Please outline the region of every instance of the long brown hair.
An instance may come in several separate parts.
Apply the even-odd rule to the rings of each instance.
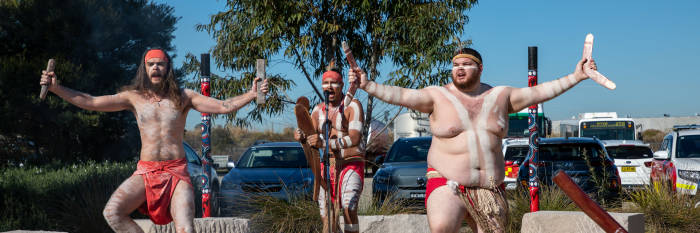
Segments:
[[[158,95],[173,101],[177,107],[181,107],[184,101],[183,94],[179,81],[174,74],[171,57],[163,50],[167,58],[168,66],[163,81],[163,85],[156,86],[151,83],[146,68],[144,60],[147,52],[154,49],[148,49],[143,54],[139,62],[139,66],[136,75],[129,85],[125,86],[120,90],[125,91],[136,91],[142,94],[146,94],[150,91]]]

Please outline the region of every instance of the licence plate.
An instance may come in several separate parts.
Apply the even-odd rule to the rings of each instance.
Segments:
[[[410,198],[425,198],[425,194],[423,193],[411,193],[410,196]]]
[[[634,172],[636,171],[636,167],[621,167],[621,171],[624,172]]]

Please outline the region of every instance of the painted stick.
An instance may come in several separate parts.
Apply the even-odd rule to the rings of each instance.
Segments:
[[[584,72],[592,79],[599,84],[613,91],[616,87],[616,84],[600,73],[596,70],[593,70],[589,68],[585,67]],[[592,59],[593,44],[594,40],[594,36],[589,33],[585,39],[583,51],[583,56],[581,57],[588,59],[588,60]]]
[[[263,59],[257,59],[256,62],[256,77],[262,79],[256,84],[257,86],[257,93],[256,104],[260,105],[265,103],[265,95],[262,91],[260,85],[260,83],[266,79],[266,73],[265,69],[266,67],[265,60]]]
[[[49,72],[53,72],[54,70],[55,64],[55,60],[53,59],[49,59],[47,65],[46,71]],[[40,95],[40,100],[42,100],[46,97],[48,90],[48,85],[42,85]]]
[[[537,120],[538,106],[536,103],[528,107],[529,115],[528,119],[529,137],[529,152],[530,154],[528,163],[529,169],[529,177],[528,181],[531,200],[530,207],[530,211],[533,212],[539,211],[539,182],[537,174],[538,150],[538,143],[539,141]],[[528,49],[528,86],[533,87],[537,85],[537,46],[530,46]]]
[[[575,204],[595,222],[607,233],[627,233],[627,231],[603,209],[594,201],[583,192],[579,186],[575,184],[567,174],[563,171],[559,170],[552,180],[573,200]]]
[[[209,162],[210,156],[210,115],[209,113],[201,113],[202,124],[202,160],[201,158],[203,174],[200,176],[202,184],[201,188],[202,214],[202,218],[211,217],[210,193],[209,180],[211,180],[210,174],[207,172],[211,171]],[[200,72],[201,94],[205,96],[210,96],[210,55],[207,53],[201,55]]]
[[[343,105],[345,109],[351,102],[354,98],[354,94],[355,94],[358,87],[358,83],[356,82],[354,83],[349,83],[349,86],[345,96],[343,100]],[[342,41],[342,47],[349,65],[351,69],[359,68],[350,49],[346,41]]]

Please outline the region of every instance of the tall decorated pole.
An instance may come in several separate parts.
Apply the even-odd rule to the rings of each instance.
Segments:
[[[537,174],[538,150],[539,139],[537,122],[538,106],[536,103],[528,107],[529,111],[528,123],[529,133],[529,152],[530,154],[528,163],[529,169],[529,179],[528,179],[530,198],[531,196],[530,211],[535,212],[539,210],[539,182]],[[528,49],[528,86],[533,87],[537,85],[537,46],[530,46]]]
[[[202,121],[201,125],[202,129],[202,167],[201,184],[202,217],[211,217],[210,194],[209,180],[211,179],[209,172],[210,170],[210,136],[210,113],[201,113],[201,117]],[[210,96],[210,56],[207,52],[201,55],[200,72],[201,78],[200,80],[201,84],[201,94],[205,96]]]

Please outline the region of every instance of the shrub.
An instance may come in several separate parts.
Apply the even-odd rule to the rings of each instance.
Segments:
[[[105,162],[101,163],[87,162],[66,167],[58,168],[51,166],[27,168],[7,168],[2,171],[2,179],[0,179],[0,196],[3,200],[1,208],[5,211],[0,219],[0,231],[5,231],[17,229],[34,230],[56,230],[72,232],[106,232],[111,231],[102,217],[102,210],[111,194],[123,180],[130,176],[135,169],[135,163],[117,163]]]

